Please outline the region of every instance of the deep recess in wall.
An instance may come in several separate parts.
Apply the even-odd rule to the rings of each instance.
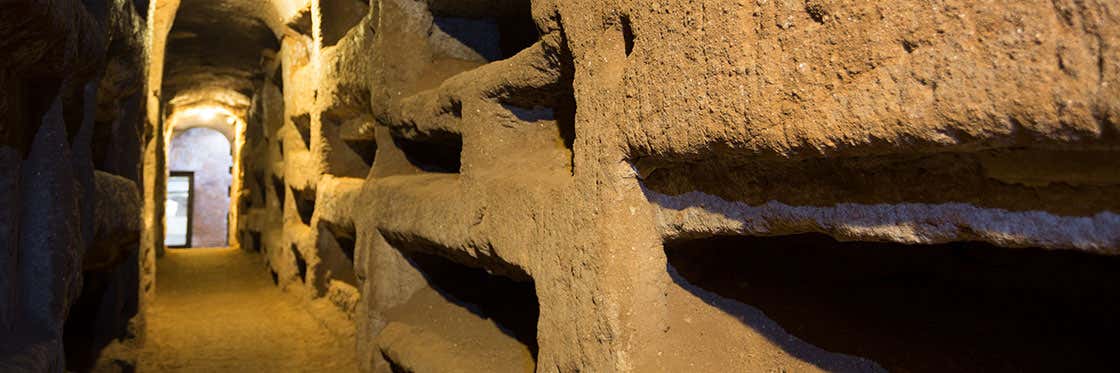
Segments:
[[[394,144],[404,153],[409,162],[418,168],[424,171],[438,173],[459,173],[461,166],[462,138],[456,138],[447,142],[420,142],[397,137],[393,137]]]
[[[356,241],[356,228],[352,225],[345,226],[320,220],[320,224],[321,228],[327,231],[336,242],[341,250],[343,255],[353,264]]]
[[[290,250],[294,258],[295,263],[298,274],[302,283],[306,283],[307,264],[305,260],[298,249],[297,244],[290,244]]]
[[[402,251],[411,264],[421,272],[430,285],[450,301],[483,317],[492,319],[504,333],[518,340],[527,347],[535,360],[538,351],[537,338],[537,323],[539,315],[539,307],[534,285],[531,281],[519,282],[504,277],[493,275],[482,269],[470,267],[449,260],[441,256],[413,251]]]
[[[702,162],[681,161],[696,156],[687,154],[644,154],[637,166],[649,172],[642,182],[649,190],[662,194],[677,195],[696,191],[717,196],[725,200],[757,205],[773,201],[795,206],[832,206],[838,204],[968,204],[979,208],[1015,211],[1044,211],[1052,214],[1072,216],[1092,216],[1105,211],[1120,211],[1120,176],[1114,171],[1120,168],[1120,159],[1113,151],[1009,148],[967,152],[910,153],[853,157],[810,158],[791,160],[755,158],[714,160]],[[722,145],[714,146],[703,152],[705,157],[723,157]]]
[[[958,243],[938,245],[907,245],[887,243],[840,242],[819,233],[777,237],[722,237],[666,243],[667,257],[679,283],[718,307],[708,292],[757,307],[792,334],[825,350],[870,358],[891,371],[1103,371],[1113,366],[1110,340],[1120,331],[1115,316],[1120,310],[1120,258],[1072,252],[1001,248],[981,243]]]
[[[138,292],[138,280],[137,255],[134,250],[129,256],[116,265],[109,269],[94,271],[83,271],[82,290],[77,300],[71,307],[64,328],[64,340],[67,370],[80,372],[92,369],[102,348],[112,342],[111,336],[126,335],[129,319],[138,312],[137,296]]]
[[[489,61],[495,61],[510,58],[540,40],[540,33],[532,17],[530,1],[516,1],[503,8],[491,7],[476,9],[464,9],[458,6],[446,4],[431,4],[434,16],[433,23],[436,28]]]
[[[256,231],[248,231],[250,236],[250,242],[252,250],[256,252],[261,252],[261,239],[262,241],[261,233]]]
[[[540,32],[532,16],[531,5],[529,1],[524,1],[514,10],[512,15],[497,18],[499,28],[500,38],[499,44],[501,49],[503,58],[509,58],[526,49],[540,40]]]
[[[109,149],[113,143],[113,137],[114,133],[112,123],[96,121],[94,124],[91,146],[92,150],[92,157],[95,169],[107,172],[112,172],[107,165]]]
[[[361,158],[367,167],[372,167],[374,162],[377,150],[377,144],[375,140],[369,139],[344,139],[343,140],[347,147]]]
[[[274,194],[277,200],[278,204],[279,211],[283,211],[285,206],[286,198],[286,192],[287,188],[284,181],[276,175],[272,175],[272,183]]]
[[[310,114],[302,114],[292,118],[292,122],[303,141],[303,143],[307,150],[311,150],[311,137]]]
[[[361,133],[362,128],[352,123],[346,123],[339,126],[339,135],[348,150],[354,152],[357,157],[362,159],[366,167],[373,167],[373,161],[377,154],[377,141],[369,134]]]
[[[267,198],[265,194],[267,189],[267,185],[265,180],[264,172],[258,169],[250,172],[252,178],[250,182],[255,183],[248,186],[252,192],[250,196],[251,198],[251,205],[255,207],[265,207],[267,203]]]
[[[314,213],[316,197],[316,193],[314,189],[300,189],[293,187],[292,191],[298,214],[303,224],[308,225],[310,224]]]
[[[632,28],[630,16],[622,16],[620,19],[622,30],[626,56],[629,57],[632,52],[634,48],[635,40],[635,36]]]
[[[358,24],[369,11],[368,6],[365,1],[351,0],[321,0],[320,5],[320,10],[322,17],[322,41],[324,46],[332,46],[338,43],[346,34],[351,29]]]
[[[372,132],[372,124],[366,115],[355,117],[349,110],[338,110],[342,113],[328,111],[323,114],[323,128],[322,135],[331,146],[328,148],[330,153],[327,157],[328,166],[327,173],[337,176],[360,178],[365,178],[373,164],[376,156],[377,145]]]
[[[356,228],[351,224],[338,224],[320,219],[318,223],[319,237],[319,253],[320,259],[319,267],[329,273],[331,279],[336,280],[355,286],[359,285],[354,269],[354,255],[356,244]],[[318,273],[324,273],[321,269]]]
[[[25,91],[23,103],[26,122],[26,126],[6,126],[2,131],[6,132],[10,131],[14,132],[9,138],[17,139],[17,143],[20,149],[24,150],[23,157],[27,157],[33,139],[41,126],[43,117],[50,109],[54,103],[54,99],[61,89],[62,79],[28,79],[22,87]]]

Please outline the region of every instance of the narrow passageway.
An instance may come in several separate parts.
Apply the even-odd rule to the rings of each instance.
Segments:
[[[145,348],[139,353],[138,366],[140,372],[355,372],[352,338],[334,335],[291,297],[272,284],[260,256],[229,248],[209,248],[205,249],[170,249],[165,257],[160,259],[157,295],[148,313],[148,328]]]

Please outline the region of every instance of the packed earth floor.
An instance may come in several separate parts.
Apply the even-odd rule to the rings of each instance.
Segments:
[[[148,313],[147,342],[137,360],[139,372],[356,372],[351,339],[335,335],[294,300],[271,282],[260,256],[229,248],[170,250],[160,261],[157,295]]]

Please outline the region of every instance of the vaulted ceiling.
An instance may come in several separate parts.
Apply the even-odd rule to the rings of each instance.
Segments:
[[[283,4],[260,0],[181,0],[173,25],[167,39],[162,90],[163,100],[177,106],[187,106],[205,101],[214,101],[227,106],[247,105],[253,86],[263,78],[262,65],[267,56],[274,55],[279,48],[278,35],[283,35],[286,29],[281,20],[280,11],[294,7],[283,0],[277,0]]]

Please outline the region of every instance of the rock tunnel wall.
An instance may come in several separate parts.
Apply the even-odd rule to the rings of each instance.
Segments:
[[[167,166],[164,118],[198,105],[218,105],[245,122],[236,153],[234,244],[262,255],[276,284],[305,301],[340,338],[351,338],[365,371],[725,371],[812,371],[953,370],[960,361],[990,370],[1046,369],[1062,362],[1038,344],[1055,343],[1078,355],[1085,371],[1108,364],[1096,341],[1116,334],[1115,256],[1120,253],[1118,126],[1120,122],[1120,8],[1110,1],[868,1],[402,0],[153,1],[29,1],[0,5],[6,57],[0,77],[2,111],[0,256],[0,326],[5,335],[0,371],[86,370],[109,339],[143,329],[125,325],[154,287],[155,254],[162,250],[162,200]],[[961,338],[964,324],[996,328],[986,339]],[[1018,311],[998,324],[984,319],[1008,307]],[[954,361],[943,346],[974,352]],[[230,49],[207,48],[216,38]]]
[[[93,368],[101,349],[115,339],[131,335],[140,300],[141,169],[142,143],[158,134],[145,125],[144,79],[147,1],[17,1],[0,4],[0,28],[5,36],[0,45],[4,57],[0,63],[0,129],[2,140],[0,152],[0,264],[0,372],[86,371]]]
[[[863,275],[861,263],[913,261],[939,249],[975,256],[995,267],[1027,260],[1045,264],[1007,271],[1007,279],[979,274],[982,268],[946,258],[944,267],[915,267],[898,276],[936,274],[955,287],[988,289],[1002,281],[1018,282],[1029,293],[1047,271],[1079,271],[1062,256],[1081,252],[1089,262],[1109,263],[1120,247],[1118,148],[1120,8],[1108,1],[947,2],[775,1],[740,2],[548,1],[312,1],[287,23],[297,33],[283,37],[276,61],[256,88],[250,113],[238,240],[243,248],[264,253],[276,282],[344,314],[355,323],[358,358],[371,371],[718,371],[724,368],[865,371],[945,365],[941,355],[884,358],[880,350],[841,349],[781,311],[797,305],[767,303],[736,293],[735,261],[778,260],[773,247],[811,247],[852,260],[851,275],[894,282],[890,275]],[[1116,305],[1116,292],[1089,292],[1102,296],[1093,316]],[[782,259],[794,279],[819,263],[806,260],[804,268]],[[996,370],[1028,367],[1031,356],[1018,356],[1024,364],[1009,367],[973,361]],[[1113,331],[1116,323],[1097,317],[1098,327]],[[708,271],[722,283],[688,276]],[[1093,297],[1079,297],[1078,306],[1093,308]],[[458,282],[474,284],[472,293],[454,289]],[[733,253],[766,249],[757,258]],[[1099,289],[1086,280],[1068,286]]]

